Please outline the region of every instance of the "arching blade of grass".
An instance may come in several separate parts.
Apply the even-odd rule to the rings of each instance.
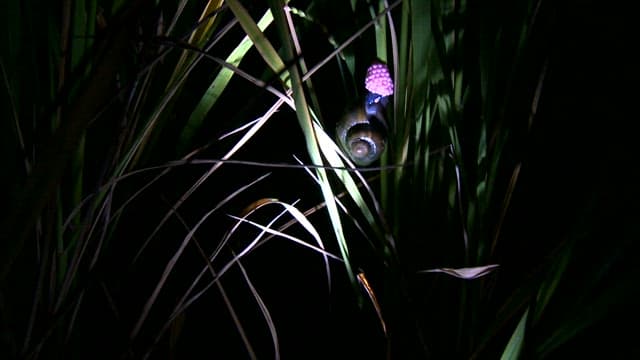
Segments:
[[[255,359],[256,355],[250,340],[247,335],[243,325],[227,292],[222,284],[222,280],[216,281],[216,286],[226,306],[230,316],[242,340],[250,358]],[[240,261],[236,262],[242,272],[244,280],[251,291],[256,301],[268,324],[269,330],[275,343],[276,354],[279,355],[276,330],[271,319],[268,309],[253,286],[245,270]],[[217,274],[211,262],[196,237],[194,236],[192,241],[206,264],[208,270],[213,278],[216,278]],[[181,313],[171,317],[173,320],[166,323],[171,326],[172,331],[174,326],[185,314]],[[180,221],[188,231],[189,227],[185,222],[183,218],[178,214],[176,214]],[[148,351],[144,358],[148,358],[152,354]],[[157,344],[157,338],[150,350]],[[170,332],[173,336],[173,331]]]
[[[167,108],[170,104],[176,93],[181,89],[182,83],[186,80],[186,76],[194,67],[196,63],[195,61],[188,65],[187,69],[182,76],[171,82],[169,90],[167,94],[158,104],[150,118],[146,123],[145,127],[141,134],[130,148],[120,165],[118,173],[121,173],[125,168],[133,165],[141,152],[141,148],[147,143],[147,138],[151,135],[153,131],[157,131],[156,124],[163,114],[167,112]],[[273,113],[279,108],[283,101],[282,97],[263,118],[248,132],[224,158],[227,159],[240,148],[253,136]],[[177,206],[184,202],[197,187],[213,172],[223,164],[219,163],[214,166],[209,174],[205,174],[201,180],[191,189],[185,193],[184,197],[178,201]],[[257,36],[262,39],[261,44],[267,43],[267,45],[260,45],[269,49],[270,46],[264,36]],[[155,235],[155,231],[145,242],[140,251],[146,247],[146,243]],[[166,220],[170,214],[167,215],[156,228],[159,229]],[[225,65],[224,70],[229,71],[230,64],[223,63],[220,65]],[[264,21],[268,23],[268,15]],[[278,58],[274,61],[278,64]],[[241,70],[235,69],[236,73]],[[238,11],[242,14],[242,9]],[[205,55],[203,52],[199,55]],[[203,58],[201,56],[196,59]],[[246,25],[250,28],[252,26]]]
[[[222,40],[229,30],[234,26],[235,22],[231,21],[217,33],[213,33],[218,26],[219,20],[218,13],[223,9],[221,0],[209,0],[204,8],[197,26],[190,32],[188,41],[184,41],[182,36],[171,38],[172,32],[176,24],[181,19],[186,2],[179,3],[178,9],[174,15],[168,30],[158,29],[157,36],[165,41],[174,38],[174,42],[182,44],[182,53],[176,64],[172,68],[171,76],[165,86],[165,93],[160,96],[160,101],[155,100],[154,110],[149,118],[144,120],[145,131],[136,140],[136,144],[129,153],[130,158],[125,165],[132,166],[145,156],[144,149],[154,147],[165,125],[166,120],[176,100],[189,76],[205,57],[206,53]],[[137,94],[138,98],[136,103],[143,103],[150,90],[146,88]],[[151,75],[142,83],[148,87],[151,83]],[[178,142],[178,148],[183,151],[187,147],[182,143]],[[165,50],[159,57],[165,57],[169,51]],[[194,49],[199,49],[204,46],[205,51],[190,51]],[[152,62],[150,72],[156,68]],[[222,72],[230,70],[223,67]]]
[[[566,310],[559,319],[555,319],[557,324],[550,333],[542,334],[542,339],[537,345],[534,352],[539,358],[554,358],[554,351],[564,348],[573,348],[572,340],[576,339],[585,331],[599,327],[612,321],[608,319],[623,304],[635,307],[634,298],[628,298],[628,289],[633,289],[637,281],[637,268],[626,274],[619,275],[611,283],[605,284],[597,283],[589,286],[603,286],[604,290],[599,290],[584,294],[583,298],[577,301],[565,301],[564,305]],[[626,344],[616,342],[617,348],[607,349],[612,353],[627,354]],[[627,310],[620,319],[635,318],[636,314]],[[584,298],[588,298],[588,306],[575,306],[576,303],[580,303]],[[624,329],[624,333],[629,333],[629,329]],[[608,329],[609,332],[617,329]]]
[[[539,321],[556,290],[566,271],[572,256],[572,252],[574,245],[573,241],[567,241],[559,250],[555,261],[550,266],[548,273],[539,286],[535,299],[535,306],[532,318],[532,323],[535,324]]]
[[[388,339],[388,332],[380,304],[377,299],[375,292],[372,287],[369,283],[364,272],[360,272],[357,276],[358,281],[362,286],[364,290],[367,294],[374,308],[380,322],[381,326],[384,336]]]
[[[223,161],[215,164],[192,185],[180,198],[175,204],[173,208],[163,217],[154,230],[145,240],[138,252],[136,258],[143,252],[147,245],[177,208],[183,204],[196,190],[199,187],[216,171],[225,163]],[[227,160],[248,142],[282,105],[285,101],[282,99],[278,99],[266,113],[261,117],[259,122],[255,123],[243,136],[222,158],[222,160]]]
[[[266,203],[276,204],[284,207],[287,212],[294,217],[294,218],[314,239],[318,245],[318,247],[324,251],[325,247],[319,233],[303,213],[293,206],[283,202],[275,200],[271,200]],[[324,252],[323,254],[325,265],[325,269],[327,277],[327,284],[329,289],[331,289],[331,276],[329,264],[327,255]],[[273,234],[285,234],[280,232],[270,232],[268,227],[261,228],[262,230],[269,232]],[[251,223],[255,226],[259,226],[256,223]],[[249,220],[243,219],[244,222]]]
[[[279,236],[289,240],[304,247],[308,248],[317,252],[321,254],[326,258],[331,258],[335,260],[341,260],[341,259],[327,251],[322,247],[318,247],[311,245],[304,241],[300,239],[282,232],[270,228],[260,224],[252,221],[231,215],[229,216],[234,219],[254,226],[258,228],[267,233]],[[321,241],[319,238],[315,240],[321,243]]]
[[[180,246],[167,264],[156,286],[144,306],[139,317],[130,334],[130,338],[132,339],[136,337],[147,317],[160,292],[164,286],[167,279],[174,267],[195,233],[198,229],[211,215],[222,207],[226,203],[250,187],[266,178],[268,174],[262,176],[250,183],[240,188],[229,195],[215,206],[214,208],[207,212],[191,230],[183,240]]]
[[[311,159],[312,164],[317,165],[322,165],[323,161],[320,152],[318,141],[313,127],[313,123],[305,96],[302,78],[298,66],[295,65],[288,69],[291,81],[291,87],[295,104],[297,117],[304,134],[308,153]],[[317,172],[321,183],[320,186],[327,208],[333,228],[345,265],[348,276],[355,288],[356,280],[349,259],[349,251],[347,242],[343,231],[341,219],[335,201],[333,191],[329,182],[326,171],[318,168]],[[292,43],[292,37],[284,11],[284,1],[270,1],[271,8],[282,41],[286,59],[293,61],[298,58]]]
[[[158,334],[155,340],[156,344],[162,335],[168,328],[172,321],[205,293],[212,286],[219,283],[221,277],[225,275],[231,268],[239,263],[241,259],[251,252],[257,247],[264,235],[269,234],[284,238],[317,252],[325,257],[325,263],[330,258],[341,262],[340,258],[324,250],[322,242],[315,228],[305,219],[303,221],[305,229],[314,237],[319,246],[317,247],[306,242],[300,239],[277,230],[270,228],[283,214],[288,213],[292,215],[297,221],[305,216],[291,205],[279,201],[275,199],[267,199],[267,201],[260,201],[255,207],[251,205],[251,209],[242,217],[230,216],[238,221],[218,247],[209,258],[206,266],[196,278],[174,309],[173,313]],[[218,271],[213,271],[212,264],[222,249],[228,242],[228,240],[241,224],[250,224],[260,229],[261,233],[257,236],[228,262]],[[282,206],[286,209],[277,216],[272,219],[267,225],[262,225],[247,219],[249,215],[259,208],[273,204]],[[207,271],[211,271],[213,277],[205,287],[193,294],[196,286]],[[270,329],[273,329],[273,323],[268,312],[262,312]],[[260,299],[255,298],[261,308],[264,305]],[[275,327],[271,332],[272,336],[275,336]],[[276,354],[279,354],[278,346],[276,346]]]
[[[289,73],[285,69],[284,63],[271,43],[265,36],[258,26],[251,17],[246,10],[238,0],[227,0],[227,4],[238,20],[240,24],[253,43],[256,48],[272,71],[280,76],[282,82],[285,86],[290,87]]]
[[[265,232],[263,231],[238,254],[232,250],[233,259],[229,262],[219,271],[215,271],[213,263],[224,248],[228,247],[230,239],[241,226],[242,222],[237,222],[226,234],[213,251],[208,257],[199,245],[197,240],[194,235],[194,242],[203,258],[206,265],[195,278],[175,306],[171,314],[165,322],[164,326],[160,328],[154,340],[149,349],[144,356],[145,359],[151,355],[151,352],[171,325],[183,314],[190,305],[202,296],[209,287],[215,284],[219,291],[227,307],[239,333],[242,338],[249,353],[253,354],[239,319],[228,296],[221,283],[221,277],[234,265],[242,267],[240,259],[255,249],[258,245]],[[279,356],[279,345],[277,341],[277,333],[268,310],[259,296],[254,296],[259,307],[264,316],[273,340],[276,356]],[[259,209],[278,200],[275,199],[261,199],[248,206],[243,212],[243,219]],[[207,272],[212,276],[210,282],[204,289],[193,295],[194,290]],[[271,226],[279,219],[287,213],[287,210],[283,210],[268,223],[267,227]],[[254,291],[247,277],[247,285]]]
[[[190,142],[196,131],[197,132],[209,111],[213,107],[235,73],[228,68],[223,67],[208,88],[198,104],[196,106],[183,130],[178,143],[178,153],[182,153]],[[229,64],[238,67],[244,56],[251,48],[253,44],[250,40],[249,36],[245,36],[225,60]],[[257,25],[260,31],[264,31],[271,23],[273,19],[270,11],[267,11],[262,17]]]
[[[211,36],[216,27],[214,25],[217,18],[217,13],[221,8],[223,0],[209,0],[205,6],[199,19],[199,25],[189,36],[188,43],[196,47],[202,47]],[[175,82],[184,77],[188,68],[197,61],[197,55],[187,51],[183,51],[180,58],[175,66],[173,74],[167,84],[168,87],[175,85]],[[172,30],[183,11],[177,11],[175,14],[168,31]],[[178,9],[184,9],[184,3],[181,3]]]
[[[529,309],[527,309],[521,318],[509,341],[500,358],[502,360],[515,360],[519,359],[523,346],[526,327],[528,317],[528,313]]]
[[[356,217],[351,214],[348,209],[343,203],[340,199],[349,193],[344,192],[336,196],[336,203],[342,212],[349,217],[353,224],[364,237],[367,237],[367,233]],[[314,182],[320,186],[320,181],[317,176],[308,167],[304,167],[308,175],[313,178]],[[312,213],[320,209],[325,207],[325,203],[322,203],[304,213],[307,217]],[[375,248],[375,244],[371,241],[369,241],[372,248]],[[296,158],[299,164],[303,165],[300,160]],[[363,186],[366,186],[366,182],[362,182]],[[337,171],[341,173],[340,169]]]
[[[62,50],[70,56],[70,71],[77,70],[82,64],[83,59],[89,55],[93,44],[96,32],[96,17],[92,15],[96,13],[97,5],[96,1],[79,1],[72,4],[70,47]],[[63,203],[68,201],[73,207],[82,202],[84,182],[84,170],[86,137],[83,133],[79,138],[77,148],[71,158],[68,181],[71,190],[68,198],[63,200],[62,188],[57,195],[62,198],[58,202],[60,215],[64,213]],[[58,281],[62,282],[69,267],[69,254],[78,244],[81,233],[77,232],[71,238],[66,240],[61,236],[57,239],[57,250],[59,254]],[[75,218],[73,226],[80,226],[80,218]],[[89,67],[85,69],[88,75],[92,69]],[[61,227],[62,223],[58,222],[56,226]],[[65,68],[60,75],[64,76]]]
[[[259,295],[257,290],[249,279],[247,272],[243,265],[241,261],[238,261],[237,264],[242,273],[244,279],[251,291],[251,292],[259,307],[261,312],[264,316],[270,332],[272,339],[274,350],[274,359],[279,360],[280,358],[280,346],[276,328],[267,306]]]

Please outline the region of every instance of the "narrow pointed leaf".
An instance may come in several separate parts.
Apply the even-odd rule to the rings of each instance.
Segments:
[[[459,268],[438,268],[426,270],[419,271],[419,273],[444,273],[458,278],[470,280],[471,279],[475,279],[486,275],[492,272],[496,268],[500,266],[497,264],[493,264],[489,265],[477,267]]]

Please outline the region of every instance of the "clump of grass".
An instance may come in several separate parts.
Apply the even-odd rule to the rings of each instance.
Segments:
[[[303,2],[273,0],[251,6],[239,0],[167,3],[88,0],[64,3],[60,10],[41,12],[34,2],[9,1],[3,14],[31,14],[5,18],[1,69],[5,119],[3,154],[9,178],[2,178],[6,213],[0,225],[0,318],[3,355],[8,358],[89,357],[98,351],[108,357],[147,358],[181,358],[200,351],[253,358],[291,354],[297,343],[318,345],[287,329],[334,314],[330,302],[359,304],[359,311],[372,319],[369,350],[385,358],[494,357],[547,356],[594,321],[565,320],[545,336],[546,314],[569,268],[578,236],[573,234],[531,269],[514,284],[504,281],[509,236],[504,233],[524,165],[523,147],[535,125],[549,65],[544,39],[553,5],[542,2],[393,1]],[[336,119],[352,105],[363,106],[363,73],[373,60],[388,64],[395,80],[395,91],[385,115],[390,124],[386,150],[380,162],[369,168],[356,168],[333,138]],[[288,310],[309,303],[299,319],[288,320]],[[332,22],[327,14],[350,21]],[[317,328],[313,334],[330,336]]]

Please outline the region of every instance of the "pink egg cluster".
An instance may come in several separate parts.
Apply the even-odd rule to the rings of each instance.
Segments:
[[[394,88],[393,81],[390,75],[388,67],[384,64],[379,62],[375,62],[368,68],[367,73],[365,80],[365,86],[368,91],[385,97],[393,94]]]

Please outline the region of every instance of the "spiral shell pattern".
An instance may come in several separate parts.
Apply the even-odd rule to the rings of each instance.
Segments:
[[[380,157],[385,148],[386,138],[386,125],[380,114],[374,115],[367,114],[362,107],[353,110],[345,115],[337,125],[337,137],[340,145],[345,152],[354,163],[359,166],[368,166]]]

